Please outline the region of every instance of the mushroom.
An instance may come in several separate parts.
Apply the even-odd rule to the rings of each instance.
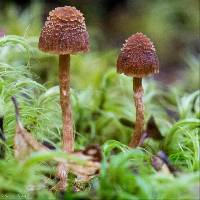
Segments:
[[[74,54],[80,52],[85,52],[89,50],[88,34],[86,28],[85,21],[82,13],[74,7],[67,6],[63,7],[58,7],[51,11],[50,10],[49,16],[46,21],[41,33],[39,40],[39,49],[43,51],[59,55],[59,73],[60,95],[60,102],[62,111],[63,123],[63,147],[64,151],[69,152],[73,152],[74,148],[73,130],[71,109],[70,96],[70,54]]]
[[[129,144],[130,147],[135,147],[139,145],[141,137],[143,133],[144,119],[144,112],[143,93],[142,78],[150,74],[154,74],[159,73],[159,63],[155,48],[153,44],[148,37],[147,37],[142,33],[136,33],[128,38],[125,42],[118,57],[117,64],[117,72],[125,74],[125,75],[133,77],[133,84],[134,98],[136,109],[136,118],[135,129]]]
[[[72,115],[70,99],[70,54],[75,54],[81,52],[85,52],[89,50],[89,38],[88,33],[86,27],[85,20],[82,13],[74,7],[68,6],[58,7],[51,11],[50,11],[44,26],[41,32],[38,45],[40,50],[42,51],[59,55],[59,73],[60,95],[60,101],[62,113],[63,129],[63,150],[66,152],[74,152],[74,141],[73,130]],[[59,168],[63,168],[63,166]]]

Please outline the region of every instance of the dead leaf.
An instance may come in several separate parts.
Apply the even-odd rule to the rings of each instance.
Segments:
[[[69,171],[77,177],[75,182],[87,182],[99,173],[101,164],[102,157],[101,150],[98,145],[91,145],[81,151],[77,151],[70,154],[78,158],[81,162],[57,158],[54,158],[55,161],[59,162],[56,177],[59,177],[59,181],[57,185],[52,188],[52,190],[56,190],[63,191],[65,190],[67,186],[66,179]],[[20,120],[19,109],[17,102],[15,97],[11,97],[15,106],[16,116],[16,131],[14,141],[14,145],[15,157],[19,160],[23,160],[34,151],[50,151],[50,149],[43,145],[38,142],[23,126]]]
[[[143,132],[143,133],[140,139],[138,146],[142,146],[144,143],[144,142],[148,136],[147,133],[148,132]]]
[[[67,162],[67,167],[72,173],[76,175],[78,180],[84,181],[88,181],[92,178],[99,173],[100,169],[100,163],[102,159],[101,151],[99,147],[96,145],[90,145],[92,146],[88,146],[85,150],[72,153],[73,155],[78,157],[80,159],[85,161],[84,165],[80,165],[76,163],[71,162]]]
[[[48,149],[37,141],[23,126],[21,120],[20,122],[19,108],[15,97],[12,97],[12,101],[13,101],[15,107],[16,117],[16,130],[14,140],[14,150],[15,158],[19,160],[23,160],[34,151],[47,151]]]
[[[151,117],[148,122],[147,125],[146,132],[148,137],[152,138],[156,140],[162,140],[163,138],[163,137],[155,121],[154,117]]]
[[[169,175],[169,174],[172,175],[176,175],[176,171],[177,173],[178,171],[169,161],[167,156],[163,151],[159,151],[157,154],[152,157],[152,165],[157,171],[162,172]]]
[[[5,143],[6,139],[4,134],[3,125],[3,119],[5,118],[1,117],[0,118],[0,159],[4,159],[5,157]]]
[[[64,162],[59,164],[59,168],[57,172],[57,173],[61,173],[62,171],[62,174],[57,174],[57,177],[61,177],[57,185],[53,188],[51,189],[56,190],[64,191],[67,187],[66,182],[67,173],[70,172],[76,176],[75,182],[75,186],[88,182],[97,175],[99,174],[100,170],[102,157],[101,150],[98,145],[91,145],[81,151],[77,151],[70,154],[85,162],[81,163],[69,160],[64,163]],[[74,190],[79,191],[78,187]]]

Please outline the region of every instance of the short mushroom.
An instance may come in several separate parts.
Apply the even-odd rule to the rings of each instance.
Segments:
[[[59,55],[59,73],[60,95],[60,101],[62,113],[63,127],[63,150],[66,152],[74,152],[74,141],[73,130],[72,115],[70,99],[70,54],[75,54],[81,52],[85,52],[89,50],[89,38],[88,33],[86,27],[85,20],[82,13],[74,7],[68,6],[58,7],[51,11],[50,11],[44,26],[41,32],[38,45],[40,50],[42,51]]]
[[[125,75],[133,77],[133,82],[134,98],[136,109],[136,118],[135,129],[129,144],[130,147],[135,147],[139,145],[141,137],[143,133],[144,119],[144,112],[143,93],[142,78],[150,74],[154,74],[159,73],[159,63],[155,48],[153,44],[148,37],[147,37],[142,33],[136,33],[128,38],[122,48],[117,61],[117,72],[125,74]]]

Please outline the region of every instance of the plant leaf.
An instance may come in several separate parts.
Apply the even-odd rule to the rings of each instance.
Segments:
[[[178,171],[169,161],[167,156],[164,151],[159,151],[157,154],[152,157],[152,164],[154,168],[158,171],[162,172],[166,174],[176,175],[177,170]]]
[[[3,117],[0,117],[0,159],[4,159],[5,157],[5,143],[6,139],[4,134],[3,125]]]
[[[147,124],[146,133],[147,131],[147,136],[152,138],[156,140],[162,140],[163,138],[163,136],[162,136],[160,131],[156,123],[154,118],[152,117],[151,117],[148,122]]]
[[[20,120],[19,111],[19,110],[16,99],[15,97],[12,97],[13,102],[15,106],[16,116],[16,130],[14,140],[14,150],[15,158],[18,160],[23,160],[34,151],[47,151],[48,149],[37,141],[23,126]]]

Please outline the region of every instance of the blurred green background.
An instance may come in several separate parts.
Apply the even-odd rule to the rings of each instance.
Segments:
[[[199,0],[108,0],[72,0],[66,1],[62,0],[54,1],[19,1],[5,0],[0,2],[1,11],[0,14],[0,35],[8,34],[17,35],[28,37],[36,36],[36,42],[48,13],[48,12],[58,6],[70,5],[75,6],[84,13],[90,37],[91,52],[113,52],[109,65],[115,66],[115,64],[119,50],[127,37],[137,32],[142,32],[152,39],[156,47],[159,56],[161,69],[159,75],[155,76],[156,79],[161,81],[165,84],[173,83],[179,81],[185,82],[185,75],[184,71],[190,63],[198,65],[198,59],[200,50],[199,31]],[[52,81],[52,84],[57,83],[57,78],[50,78],[51,74],[55,75],[57,70],[51,69],[43,63],[36,71],[39,75],[42,82]],[[95,70],[90,64],[91,70]],[[193,89],[198,87],[194,85]],[[200,69],[196,68],[197,72]]]
[[[56,100],[58,95],[58,88],[50,89],[58,84],[58,56],[41,52],[38,48],[38,40],[42,26],[48,15],[49,11],[59,6],[70,5],[75,6],[84,13],[90,37],[90,52],[71,56],[71,91],[76,134],[79,139],[80,144],[90,143],[92,141],[103,143],[108,139],[116,139],[124,143],[128,143],[135,116],[132,95],[132,79],[128,77],[116,73],[116,62],[119,51],[126,38],[135,33],[140,31],[147,35],[154,42],[160,61],[160,74],[144,78],[144,86],[145,92],[144,99],[146,107],[146,123],[152,114],[157,120],[161,129],[167,125],[162,122],[163,113],[159,111],[165,111],[170,121],[177,120],[177,110],[181,107],[178,102],[180,97],[193,93],[199,88],[200,75],[199,62],[200,49],[199,44],[199,18],[198,1],[178,0],[168,0],[164,1],[158,0],[150,0],[146,1],[142,0],[99,0],[95,1],[87,0],[78,0],[74,1],[1,1],[0,24],[1,35],[17,35],[21,37],[9,36],[4,41],[9,44],[5,46],[3,41],[0,53],[0,62],[10,64],[15,72],[10,72],[12,79],[8,75],[7,84],[23,81],[23,76],[31,78],[31,82],[26,84],[32,84],[32,80],[42,84],[47,90],[51,90],[46,97],[50,94],[56,92]],[[37,101],[42,92],[41,87],[30,90],[30,86],[27,86],[27,95],[34,99],[32,104],[41,105]],[[5,102],[9,101],[10,96],[14,94],[22,93],[24,84],[21,86],[10,89],[11,92],[7,91]],[[31,130],[36,126],[31,123],[26,126],[35,134],[40,137],[39,130]],[[59,116],[57,106],[58,101],[56,101],[55,114],[50,112],[53,120],[53,116]],[[90,141],[81,136],[85,133],[90,134]],[[49,135],[51,131],[44,126],[44,132]],[[60,126],[60,120],[55,121],[55,127]],[[60,140],[57,134],[57,139],[53,139],[54,143]],[[25,54],[24,48],[29,50]],[[29,72],[22,71],[27,69]],[[183,114],[184,118],[188,115]],[[37,119],[35,123],[39,123]]]

